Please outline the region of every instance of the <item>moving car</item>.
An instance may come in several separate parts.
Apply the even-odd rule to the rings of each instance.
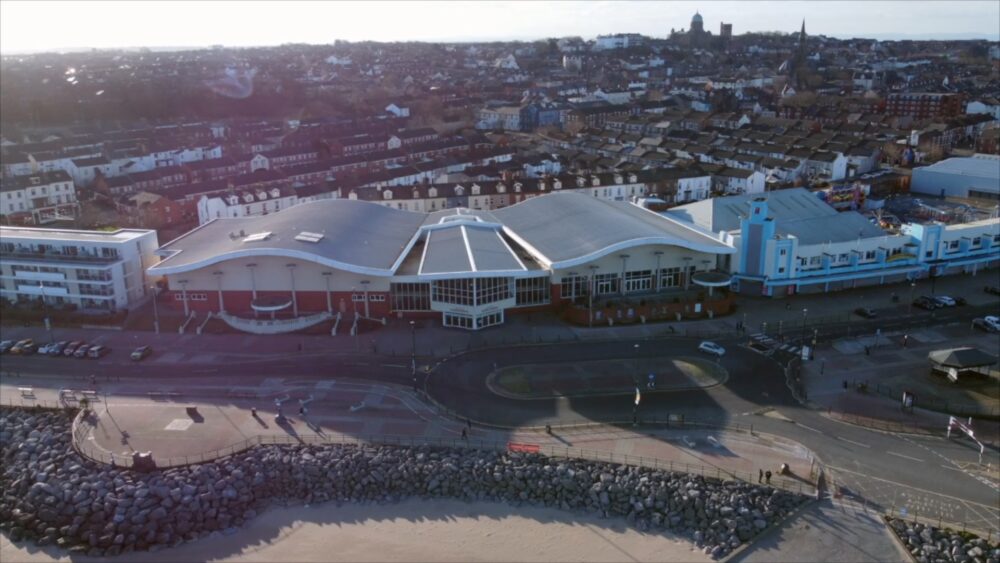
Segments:
[[[988,316],[983,318],[977,318],[972,321],[973,328],[974,327],[989,333],[995,333],[1000,332],[1000,317],[992,316]]]
[[[1000,286],[992,285],[988,285],[984,287],[984,292],[995,295],[1000,295]]]
[[[130,357],[132,361],[140,361],[151,354],[152,350],[149,345],[145,345],[140,347],[136,349],[131,353]]]
[[[922,296],[915,299],[912,303],[913,306],[923,309],[932,311],[939,307],[936,301],[926,296]]]
[[[87,353],[87,358],[97,359],[102,357],[110,353],[111,349],[109,347],[97,345],[90,348]]]
[[[10,340],[5,340],[0,343],[0,354],[4,354],[10,352],[15,343],[14,341]]]
[[[63,351],[63,355],[66,357],[73,357],[77,349],[86,343],[82,341],[72,341],[68,344],[67,344]]]
[[[943,307],[953,307],[957,305],[956,300],[947,295],[942,295],[933,297],[934,301]]]
[[[24,339],[19,341],[11,348],[10,353],[15,354],[21,354],[28,355],[34,353],[36,349],[33,339]]]
[[[870,308],[861,307],[854,310],[854,314],[869,319],[876,318],[877,314],[874,310]]]
[[[725,349],[721,346],[713,342],[709,341],[704,341],[699,344],[698,349],[703,352],[711,354],[716,356],[721,357],[725,355]]]
[[[89,350],[91,346],[87,344],[83,344],[75,350],[72,357],[79,358],[86,358]]]

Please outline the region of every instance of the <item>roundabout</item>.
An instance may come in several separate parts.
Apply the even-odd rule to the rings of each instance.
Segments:
[[[566,397],[633,395],[636,386],[644,393],[665,393],[711,387],[725,383],[729,377],[728,370],[710,359],[688,356],[658,359],[654,362],[644,362],[627,359],[614,359],[559,363],[521,364],[503,367],[487,376],[487,385],[491,392],[507,398],[524,400]]]

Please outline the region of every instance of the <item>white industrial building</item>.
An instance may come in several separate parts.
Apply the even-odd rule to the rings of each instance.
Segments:
[[[972,157],[959,157],[949,158],[931,165],[913,169],[911,187],[912,192],[944,197],[1000,199],[1000,156],[978,154]]]

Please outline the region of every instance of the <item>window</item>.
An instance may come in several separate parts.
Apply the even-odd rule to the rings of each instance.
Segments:
[[[956,250],[958,249],[960,245],[960,241],[956,240],[948,242],[948,246],[949,250]]]
[[[660,269],[660,289],[679,287],[681,284],[681,267],[674,267],[672,268]]]
[[[842,253],[844,254],[839,254],[837,260],[839,262],[849,262],[849,255],[846,253]]]
[[[352,295],[352,302],[364,302],[365,298],[364,294],[361,294],[355,293],[353,294]]]
[[[516,306],[524,306],[546,304],[550,302],[550,282],[548,277],[534,277],[532,278],[524,278],[515,280],[516,297],[515,302]]]
[[[387,297],[383,294],[371,294],[373,295],[369,295],[369,302],[385,302]]]
[[[781,250],[780,248],[779,255],[782,256],[786,256],[787,254],[787,249],[782,248]]]
[[[503,322],[503,316],[502,312],[498,312],[479,316],[476,321],[476,328],[484,328],[500,324]]]
[[[564,299],[572,299],[584,296],[588,294],[588,281],[586,276],[574,276],[562,277],[560,285],[560,296]]]
[[[646,291],[652,289],[652,270],[644,270],[642,271],[633,271],[625,273],[625,292],[628,293]]]
[[[473,319],[471,316],[449,313],[445,313],[443,317],[443,325],[446,327],[455,327],[469,329],[473,329]]]
[[[595,295],[604,295],[618,293],[619,291],[619,276],[615,273],[610,273],[608,274],[599,274],[595,276],[594,287],[595,285]]]
[[[397,311],[423,311],[430,310],[430,283],[392,283],[390,286],[390,293],[392,297],[392,310]]]

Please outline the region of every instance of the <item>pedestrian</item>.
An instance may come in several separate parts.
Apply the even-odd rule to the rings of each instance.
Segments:
[[[304,407],[300,407],[299,412],[300,416],[301,416],[305,414],[305,409]]]
[[[472,424],[470,419],[468,418],[466,418],[467,429],[471,431],[472,427]]]
[[[759,469],[758,483],[762,483],[764,474],[763,469]]]
[[[904,334],[903,339],[903,347],[904,349],[907,348],[908,340],[908,334]]]
[[[765,472],[765,474],[766,484],[770,484],[772,474],[773,473],[769,470]]]
[[[252,407],[251,409],[251,413],[253,418],[257,418],[257,412],[255,407]]]
[[[864,347],[865,353],[866,355],[870,355],[870,350],[869,346],[865,345]]]
[[[463,440],[467,440],[468,438],[468,433],[466,428],[463,428],[462,431],[461,436]]]
[[[785,304],[785,308],[786,310],[790,310],[790,302],[786,302]]]

